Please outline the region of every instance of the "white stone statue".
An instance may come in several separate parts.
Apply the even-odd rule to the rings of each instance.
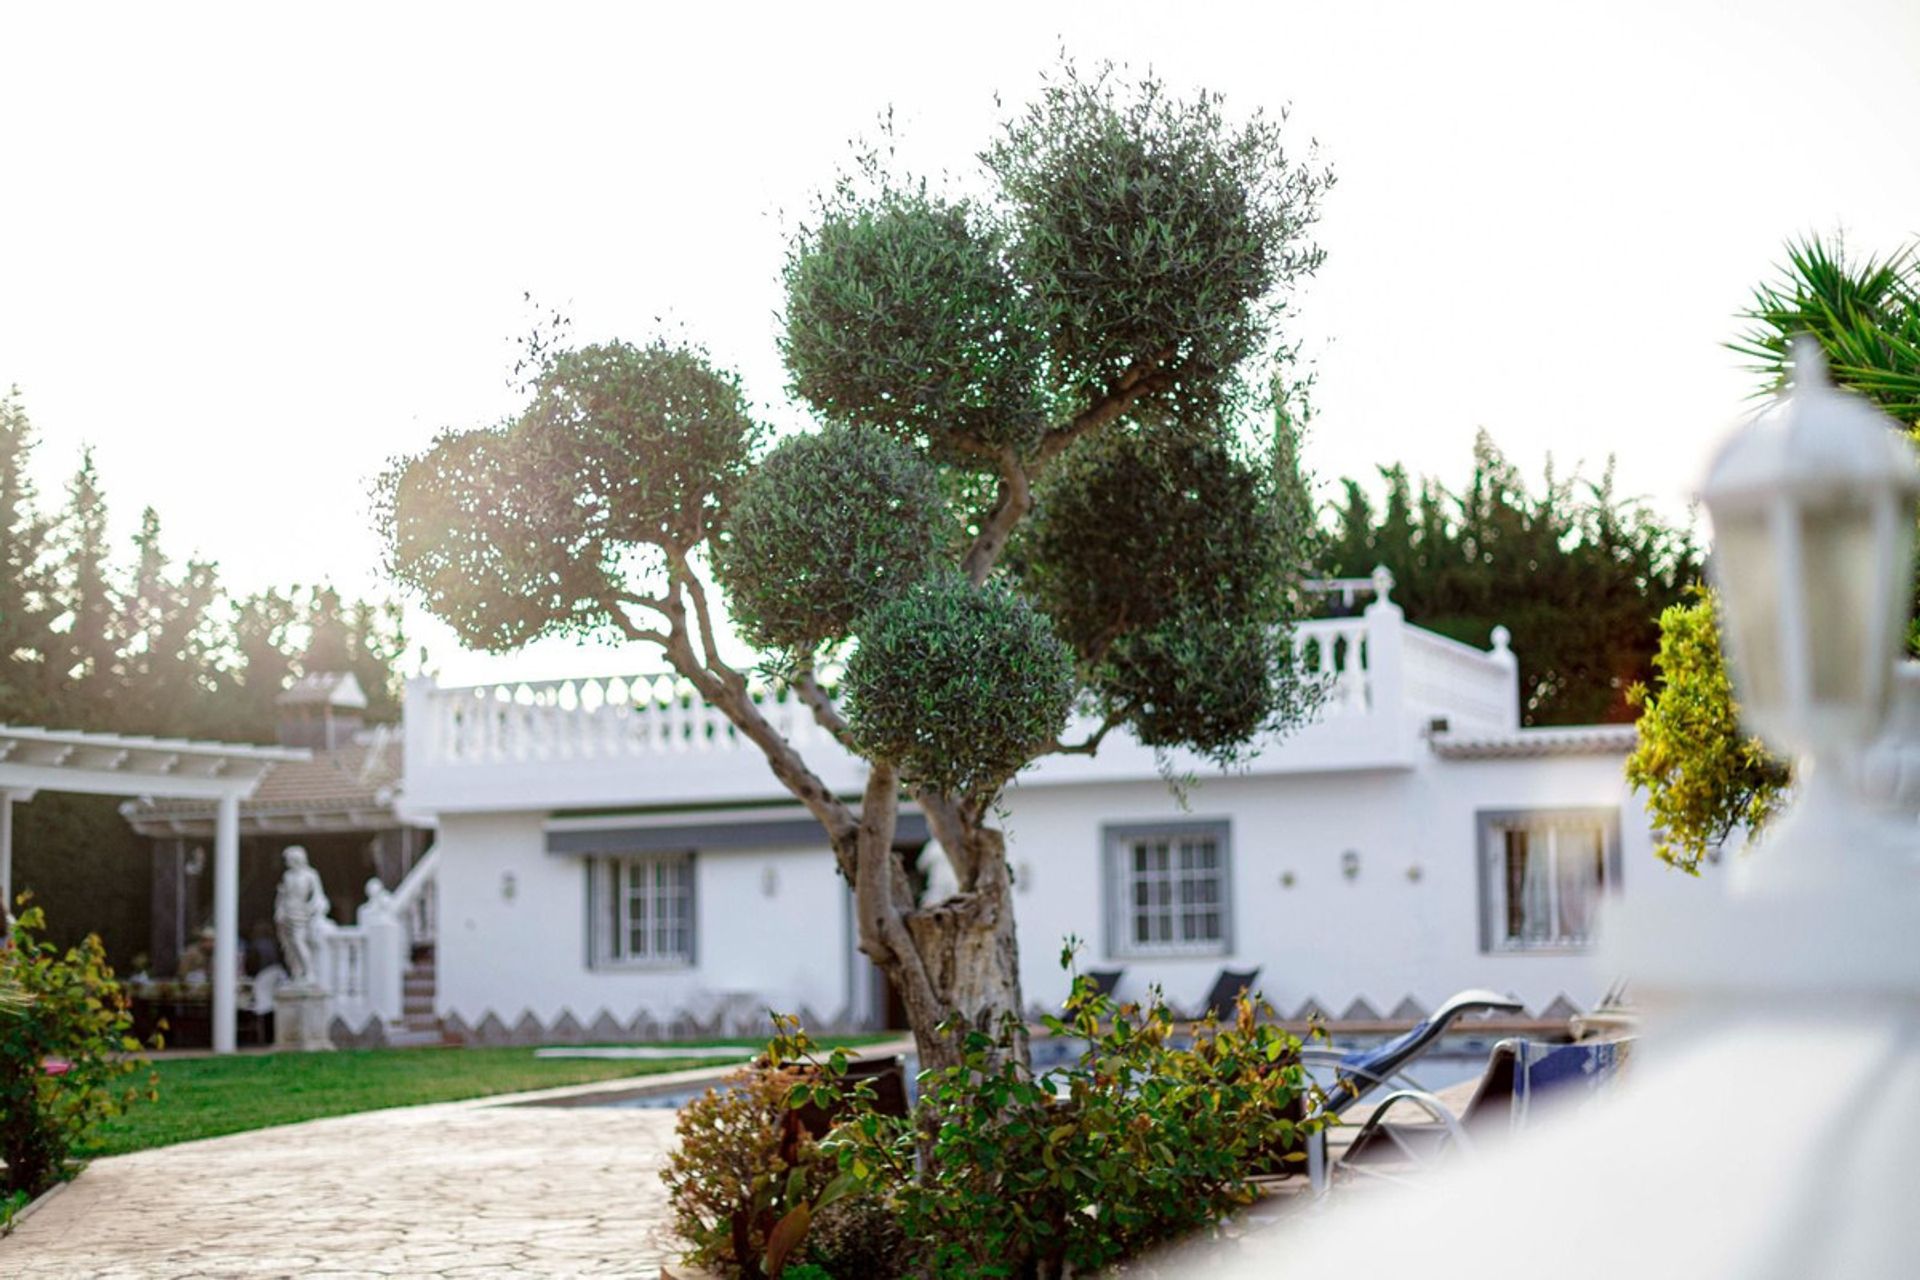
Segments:
[[[306,850],[300,846],[290,846],[284,852],[286,870],[280,881],[275,899],[274,916],[282,958],[291,984],[308,987],[318,987],[318,958],[321,924],[327,917],[330,905],[318,873],[309,865]]]

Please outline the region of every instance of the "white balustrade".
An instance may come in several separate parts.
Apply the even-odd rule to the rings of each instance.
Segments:
[[[659,673],[443,688],[424,683],[409,693],[409,719],[431,729],[410,743],[409,779],[421,795],[434,791],[445,768],[457,774],[462,766],[609,764],[710,756],[715,773],[730,759],[753,762],[753,777],[762,777],[761,753],[722,712],[703,701],[690,682],[676,675]],[[1377,739],[1381,759],[1404,753],[1402,727],[1449,714],[1465,725],[1487,728],[1517,727],[1517,688],[1514,659],[1501,642],[1490,653],[1408,625],[1390,597],[1391,576],[1379,572],[1371,579],[1332,584],[1349,594],[1371,591],[1374,601],[1358,616],[1308,620],[1294,628],[1292,654],[1304,674],[1322,686],[1317,722],[1344,724],[1344,740]],[[827,739],[805,702],[790,689],[761,684],[751,688],[754,702],[773,729],[804,750]]]
[[[360,926],[333,925],[321,931],[320,979],[331,997],[331,1012],[353,1026],[359,1026],[372,1011],[369,1001],[368,932]]]
[[[607,759],[667,753],[725,753],[756,750],[721,711],[707,704],[687,681],[671,675],[637,675],[489,685],[432,691],[433,728],[430,762],[438,764]],[[797,745],[816,732],[810,710],[793,693],[761,687],[753,691],[754,699],[772,726]]]
[[[1368,713],[1374,705],[1367,638],[1370,623],[1364,618],[1311,620],[1296,628],[1293,639],[1294,657],[1303,674],[1322,683],[1321,719]]]

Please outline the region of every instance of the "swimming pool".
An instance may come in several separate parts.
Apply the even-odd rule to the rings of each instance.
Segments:
[[[1485,1036],[1449,1036],[1414,1064],[1409,1073],[1423,1087],[1434,1092],[1481,1076],[1495,1041]],[[634,1089],[587,1095],[539,1105],[555,1105],[634,1109],[677,1109],[707,1092],[713,1085],[667,1085],[651,1087],[639,1083]],[[1036,1070],[1044,1071],[1073,1064],[1083,1051],[1085,1042],[1074,1037],[1034,1037],[1030,1043],[1031,1062]],[[905,1057],[908,1094],[914,1096],[918,1064],[916,1055],[909,1053]],[[1372,1047],[1379,1041],[1339,1041],[1333,1046],[1343,1051]],[[1323,1087],[1331,1080],[1320,1078]]]

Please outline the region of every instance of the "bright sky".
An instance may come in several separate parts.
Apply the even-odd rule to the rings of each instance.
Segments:
[[[366,486],[388,456],[509,411],[510,338],[530,325],[522,294],[571,313],[577,337],[650,336],[661,316],[704,340],[776,422],[794,423],[774,342],[784,224],[890,104],[919,163],[964,170],[1000,116],[993,95],[1023,103],[1057,52],[1151,64],[1176,86],[1220,89],[1234,109],[1291,107],[1296,144],[1314,139],[1339,176],[1320,231],[1329,261],[1298,303],[1297,329],[1321,377],[1307,460],[1325,483],[1395,460],[1456,483],[1481,426],[1529,471],[1618,455],[1622,485],[1679,515],[1709,446],[1741,410],[1752,382],[1722,345],[1748,292],[1792,233],[1843,228],[1857,248],[1885,252],[1920,230],[1920,6],[1909,0],[1635,4],[988,4],[907,6],[878,5],[429,7],[420,5],[117,7],[18,4],[0,10],[0,384],[18,383],[42,437],[42,482],[54,493],[90,442],[124,533],[145,504],[159,508],[172,552],[210,555],[237,589],[329,579],[351,592],[381,592]],[[509,660],[462,655],[446,632],[416,625],[445,679],[553,675],[654,666],[644,657],[547,645]]]

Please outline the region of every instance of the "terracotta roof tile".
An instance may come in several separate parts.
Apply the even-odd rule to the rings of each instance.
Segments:
[[[264,776],[253,795],[239,804],[242,815],[324,812],[389,807],[401,779],[403,752],[399,733],[376,728],[361,741],[329,751],[316,749],[311,760],[275,763]],[[148,816],[213,816],[217,805],[210,801],[165,799],[140,801],[125,808],[130,819]]]

